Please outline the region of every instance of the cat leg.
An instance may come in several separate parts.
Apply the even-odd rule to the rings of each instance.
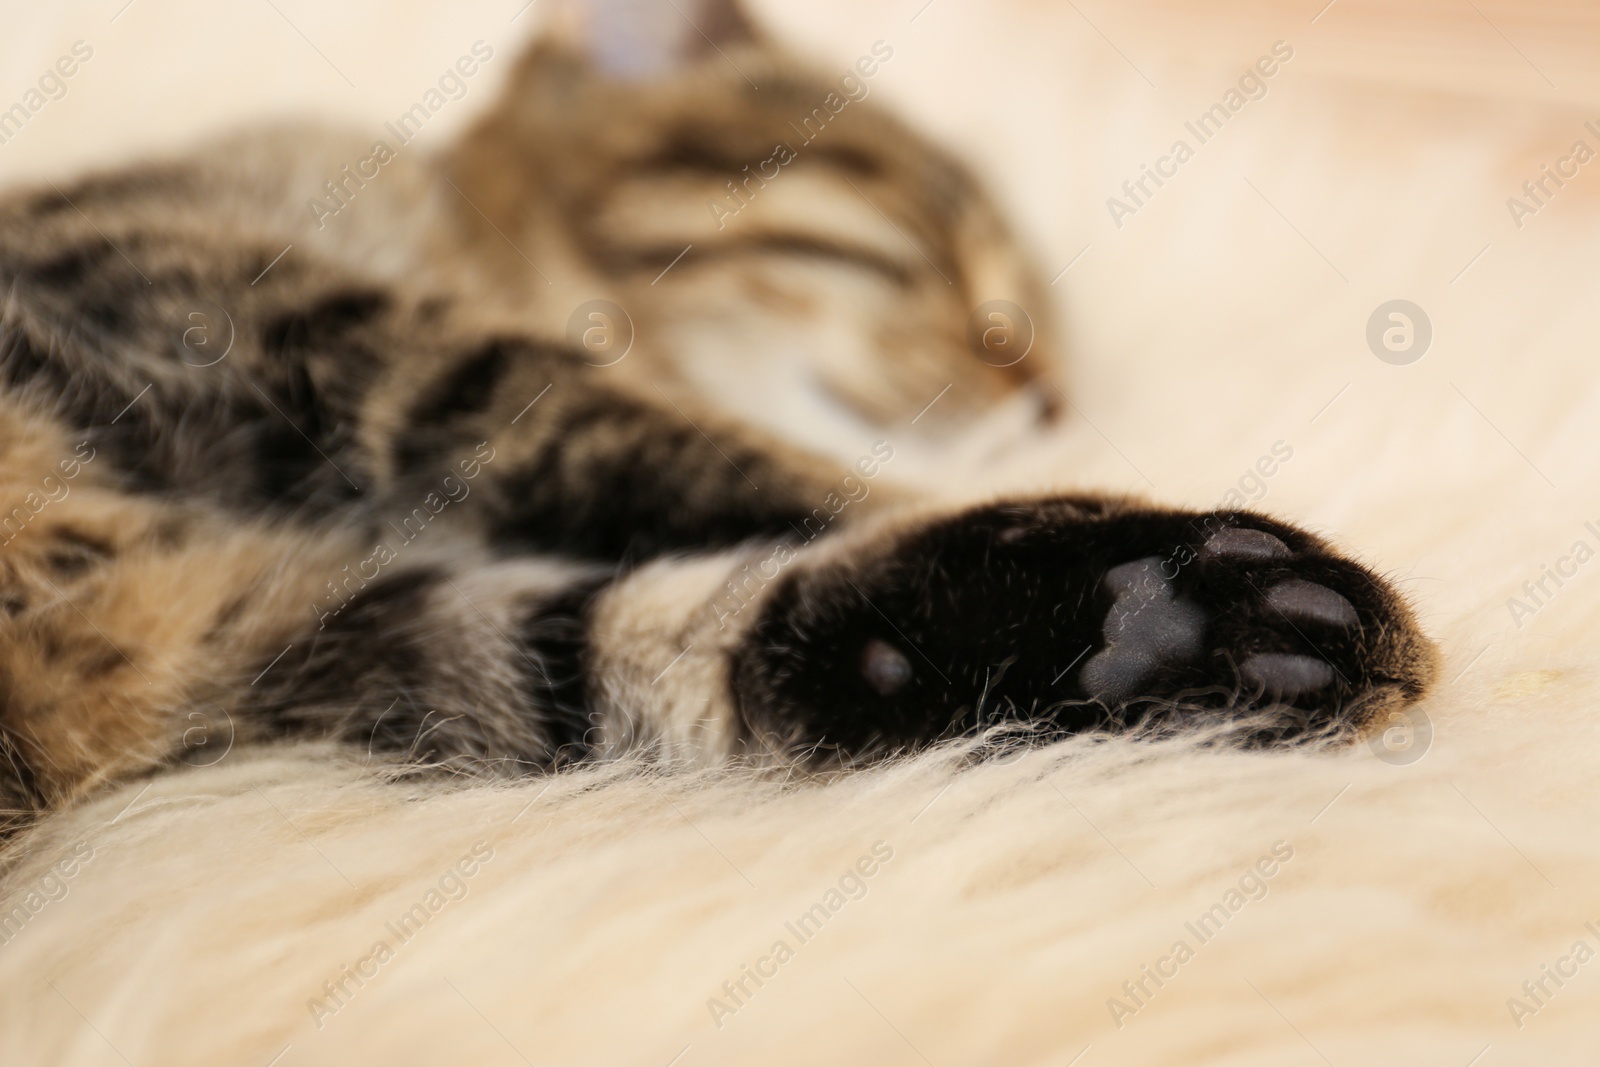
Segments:
[[[119,245],[138,252],[138,268],[73,213],[27,214],[25,201],[0,210],[0,288],[9,292],[0,321],[0,376],[12,397],[75,428],[132,489],[193,499],[248,514],[314,519],[437,514],[448,505],[452,524],[505,547],[613,562],[796,532],[857,481],[854,472],[658,392],[634,390],[563,345],[499,329],[469,304],[417,297],[299,254],[273,262],[280,249],[231,234],[209,234],[204,242],[152,206],[128,219],[103,223]]]
[[[766,761],[848,762],[901,751],[1005,721],[1028,721],[1050,734],[1145,725],[1234,724],[1249,742],[1348,735],[1384,711],[1418,700],[1436,674],[1436,652],[1395,589],[1312,534],[1250,512],[1187,513],[1095,497],[1008,502],[953,512],[925,510],[883,517],[806,546],[779,545],[643,567],[602,592],[587,610],[587,695],[606,747],[648,746],[673,759],[695,761],[740,756]]]
[[[195,507],[120,490],[106,456],[70,429],[7,406],[0,409],[0,755],[0,804],[12,819],[70,802],[102,785],[163,767],[188,745],[216,739],[234,692],[246,685],[251,646],[239,636],[270,645],[308,613],[313,587],[294,576],[329,569],[352,547],[339,535],[313,535],[244,524]]]
[[[1065,733],[1157,718],[1170,723],[1240,719],[1261,740],[1340,732],[1419,697],[1434,675],[1434,653],[1402,599],[1379,579],[1308,533],[1250,513],[1189,514],[1107,499],[1059,498],[965,509],[892,511],[809,541],[798,535],[624,569],[537,559],[496,560],[442,530],[433,542],[340,525],[313,531],[277,524],[253,524],[99,485],[98,456],[78,451],[59,426],[7,425],[5,543],[0,548],[2,798],[9,812],[54,808],[104,784],[235,746],[279,738],[333,738],[376,757],[473,772],[520,773],[641,749],[670,761],[850,762],[908,749],[1004,720],[1026,720]]]
[[[597,743],[582,695],[581,611],[595,589],[608,581],[612,572],[549,559],[489,560],[460,545],[456,550],[395,564],[343,597],[330,597],[319,604],[317,621],[295,631],[282,649],[259,648],[260,675],[238,702],[243,714],[264,737],[321,738],[347,742],[368,758],[397,758],[415,767],[476,774],[513,775],[550,770],[590,755]]]
[[[348,743],[374,758],[503,773],[550,767],[587,750],[585,710],[571,694],[577,643],[568,619],[611,570],[556,561],[495,559],[443,529],[408,540],[393,529],[370,524],[245,521],[214,509],[123,490],[107,458],[61,424],[0,405],[0,832],[115,783],[181,764],[211,765],[249,744],[322,738]]]

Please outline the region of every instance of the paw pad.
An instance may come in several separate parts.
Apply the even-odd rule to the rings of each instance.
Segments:
[[[1160,574],[1160,558],[1150,557],[1115,567],[1106,573],[1105,586],[1116,598],[1103,624],[1104,647],[1086,662],[1079,680],[1089,697],[1113,705],[1133,696],[1154,671],[1165,665],[1190,661],[1200,653],[1206,617],[1202,608],[1177,596],[1170,581]]]
[[[862,675],[872,689],[882,696],[889,697],[901,689],[911,680],[912,668],[907,656],[881,639],[873,638],[867,642],[863,650],[861,664]]]
[[[1286,558],[1291,555],[1290,549],[1281,539],[1265,531],[1244,527],[1230,527],[1212,535],[1199,550],[1201,558],[1217,558],[1259,560]]]
[[[1333,681],[1335,672],[1329,663],[1306,655],[1283,653],[1259,653],[1246,659],[1240,666],[1240,674],[1246,683],[1276,698],[1290,699],[1321,690]]]
[[[1268,590],[1265,598],[1267,605],[1291,619],[1298,619],[1345,627],[1355,626],[1358,622],[1356,610],[1348,599],[1331,589],[1302,579],[1290,578],[1277,583]]]

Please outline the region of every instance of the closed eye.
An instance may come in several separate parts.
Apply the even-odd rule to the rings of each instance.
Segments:
[[[685,246],[618,250],[606,256],[608,264],[617,270],[660,271],[680,256],[675,269],[692,268],[742,257],[769,254],[783,255],[835,262],[872,272],[901,287],[910,287],[916,279],[914,271],[904,264],[871,249],[809,235],[773,233],[728,238],[703,246],[694,243],[685,255]]]
[[[762,186],[736,194],[710,177],[633,175],[605,193],[593,216],[587,247],[598,249],[601,267],[618,272],[650,269],[653,276],[683,255],[674,271],[738,256],[778,254],[833,262],[867,270],[900,287],[914,284],[928,266],[900,224],[893,223],[843,175],[802,159]]]

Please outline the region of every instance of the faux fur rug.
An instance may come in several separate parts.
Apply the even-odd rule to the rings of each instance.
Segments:
[[[1445,654],[1444,682],[1415,717],[1341,752],[1267,754],[1089,739],[977,764],[950,750],[827,783],[597,768],[518,786],[420,793],[318,750],[249,754],[124,790],[47,824],[7,882],[0,936],[0,1063],[92,1065],[924,1063],[928,1064],[1592,1064],[1600,1026],[1600,675],[1600,489],[1594,252],[1600,224],[1600,116],[1581,108],[1590,18],[1555,4],[1279,4],[1044,4],[830,3],[765,12],[768,23],[841,70],[877,38],[897,49],[874,90],[969,156],[996,184],[1038,247],[1065,321],[1071,424],[1056,438],[996,456],[979,440],[948,451],[897,439],[906,477],[935,471],[969,497],[1008,487],[1107,487],[1206,508],[1232,493],[1333,536],[1404,583]],[[3,108],[79,39],[95,56],[0,152],[5,177],[58,174],[154,145],[204,142],[226,123],[291,108],[378,126],[478,37],[508,60],[539,18],[515,2],[213,5],[105,0],[72,11],[5,12]],[[438,127],[441,138],[488,97],[486,82]]]

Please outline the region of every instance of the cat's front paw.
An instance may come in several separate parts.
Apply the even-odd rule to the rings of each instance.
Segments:
[[[851,759],[899,750],[1003,720],[1031,720],[1068,732],[1147,721],[1249,719],[1257,741],[1360,726],[1380,710],[1417,700],[1435,674],[1435,653],[1395,589],[1310,534],[1251,512],[1182,513],[1095,499],[1062,498],[994,506],[883,530],[853,546],[838,545],[820,565],[799,564],[764,606],[763,616],[734,654],[733,689],[749,730],[766,741]]]

